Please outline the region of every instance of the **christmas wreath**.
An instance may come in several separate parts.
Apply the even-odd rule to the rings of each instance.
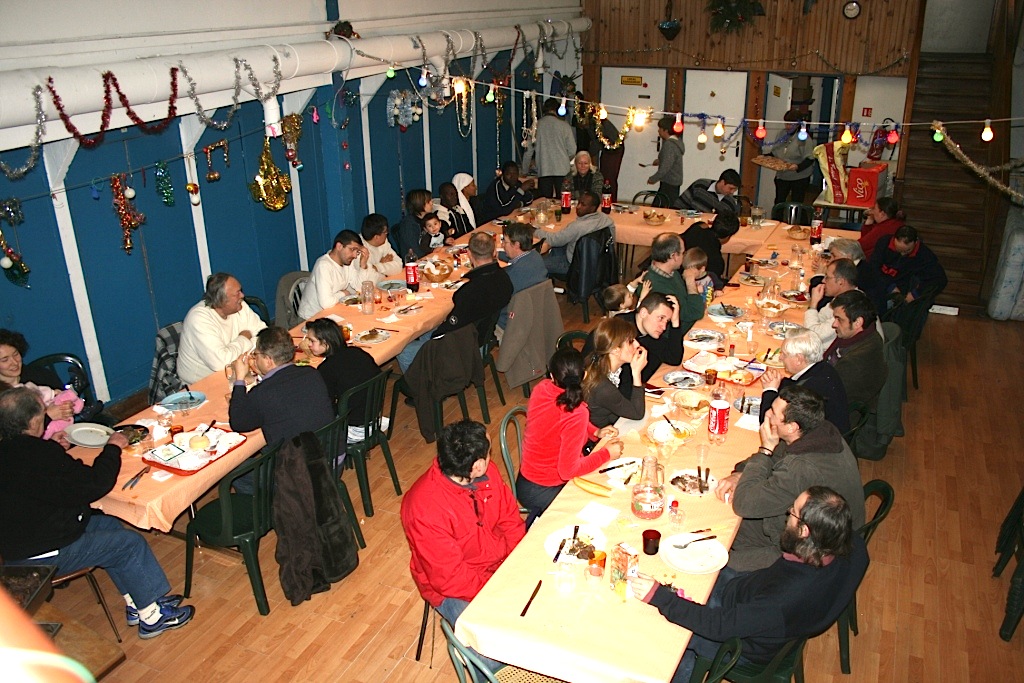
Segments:
[[[710,25],[711,33],[728,32],[737,32],[750,23],[753,17],[766,15],[761,2],[746,0],[708,0],[707,9],[711,16]]]

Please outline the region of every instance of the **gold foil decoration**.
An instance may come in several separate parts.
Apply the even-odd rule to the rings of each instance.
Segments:
[[[288,205],[288,194],[292,189],[290,177],[282,172],[274,163],[270,148],[270,138],[266,137],[264,143],[263,151],[260,156],[259,170],[249,188],[255,201],[260,202],[270,211],[279,211]]]

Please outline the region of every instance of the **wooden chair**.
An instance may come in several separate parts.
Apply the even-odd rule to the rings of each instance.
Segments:
[[[508,430],[511,425],[514,433],[515,452],[521,463],[522,444],[527,412],[525,407],[515,406],[507,413],[501,421],[499,430],[500,450],[513,495],[518,500],[516,487],[517,469],[513,461],[512,448],[508,438]],[[529,510],[520,505],[519,510],[521,514],[526,514]],[[523,423],[518,419],[522,416]]]
[[[333,474],[343,504],[353,529],[356,540],[360,548],[366,548],[366,543],[361,530],[348,489],[342,477],[344,460],[340,466],[337,461],[338,455],[343,452],[347,437],[347,428],[344,424],[344,419],[340,417],[313,433],[320,443],[322,451],[327,459],[328,467]]]
[[[803,654],[806,638],[800,638],[788,641],[767,666],[748,662],[738,662],[727,671],[728,679],[731,683],[789,683],[794,677],[797,683],[804,683],[803,662]],[[712,669],[717,657],[713,660],[697,655],[694,670],[689,683],[701,681],[703,676]]]
[[[258,557],[260,539],[272,528],[271,507],[274,462],[280,445],[264,448],[259,455],[243,462],[222,479],[218,485],[218,498],[199,509],[186,528],[185,580],[184,595],[190,597],[196,537],[202,537],[205,543],[225,547],[237,546],[242,554],[260,615],[269,615],[269,608]],[[251,472],[254,479],[254,494],[231,493],[231,487],[234,480]]]
[[[875,496],[879,497],[879,504],[873,517],[868,521],[857,531],[867,544],[879,525],[888,515],[891,510],[894,500],[894,492],[891,486],[883,480],[877,479],[864,484],[864,492],[865,500]],[[857,619],[856,592],[850,602],[840,615],[837,621],[841,669],[845,675],[851,672],[849,652],[849,632],[852,631],[855,635],[859,634]]]
[[[742,644],[739,638],[734,637],[724,642],[719,648],[709,670],[699,674],[695,669],[688,683],[720,683],[739,660],[742,650]]]
[[[347,439],[348,427],[362,427],[364,436],[361,441],[347,441],[345,462],[350,462],[356,471],[365,515],[371,517],[374,513],[366,464],[369,452],[379,445],[389,471],[396,495],[400,496],[402,492],[389,444],[391,424],[387,433],[381,428],[386,385],[392,371],[388,370],[365,382],[349,389],[339,398],[338,409],[340,424],[340,433]],[[365,413],[350,424],[348,416],[350,403],[353,396],[365,392]],[[341,472],[336,469],[335,474],[339,481]],[[391,420],[393,425],[394,417],[394,405]]]
[[[95,578],[94,573],[97,567],[87,567],[64,575],[54,577],[51,581],[51,587],[56,588],[82,577],[86,578],[97,600],[97,603],[100,604],[109,623],[115,634],[118,643],[123,642],[108,606]]]
[[[528,683],[561,683],[559,680],[512,666],[506,666],[499,670],[497,674],[491,673],[481,660],[479,656],[468,648],[457,639],[451,627],[443,617],[440,621],[441,627],[447,641],[449,655],[460,683]]]

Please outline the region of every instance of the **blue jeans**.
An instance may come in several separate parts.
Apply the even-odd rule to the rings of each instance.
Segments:
[[[410,342],[397,356],[397,360],[403,373],[406,372],[418,353],[421,347],[432,338],[434,329],[432,329]]]
[[[563,246],[558,247],[552,247],[548,253],[541,256],[549,274],[556,276],[567,276],[570,265],[567,255],[567,248]]]
[[[453,626],[459,617],[469,604],[469,602],[458,598],[444,598],[437,610],[448,623]],[[491,673],[495,673],[506,665],[505,664],[488,658],[469,648],[472,652],[478,656]]]
[[[696,661],[696,655],[713,660],[722,643],[707,639],[694,633],[670,683],[688,683],[692,674]],[[725,566],[720,572],[706,606],[713,608],[721,607],[722,603],[721,597],[727,584],[732,580],[746,573],[737,571]],[[741,657],[739,661],[744,662],[749,661]]]
[[[536,518],[542,515],[561,491],[565,484],[554,486],[545,486],[537,484],[527,479],[520,472],[516,480],[516,493],[519,501],[528,511],[526,526],[528,530]]]
[[[170,585],[165,574],[143,536],[136,531],[125,528],[118,519],[94,512],[88,521],[85,532],[72,543],[59,549],[57,555],[33,560],[28,559],[9,562],[9,564],[32,564],[57,565],[59,574],[66,574],[88,567],[97,566],[105,569],[120,593],[130,595],[137,607],[144,608],[170,592]]]

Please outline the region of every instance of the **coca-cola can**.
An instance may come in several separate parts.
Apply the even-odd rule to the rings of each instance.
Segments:
[[[567,212],[571,210],[572,193],[568,191],[563,191],[561,194],[561,205],[563,212]]]
[[[708,418],[708,428],[709,434],[724,436],[728,432],[730,407],[729,403],[724,400],[715,400],[710,403]]]
[[[411,285],[418,284],[418,270],[417,265],[414,261],[409,263],[405,264],[405,277],[407,285]]]

